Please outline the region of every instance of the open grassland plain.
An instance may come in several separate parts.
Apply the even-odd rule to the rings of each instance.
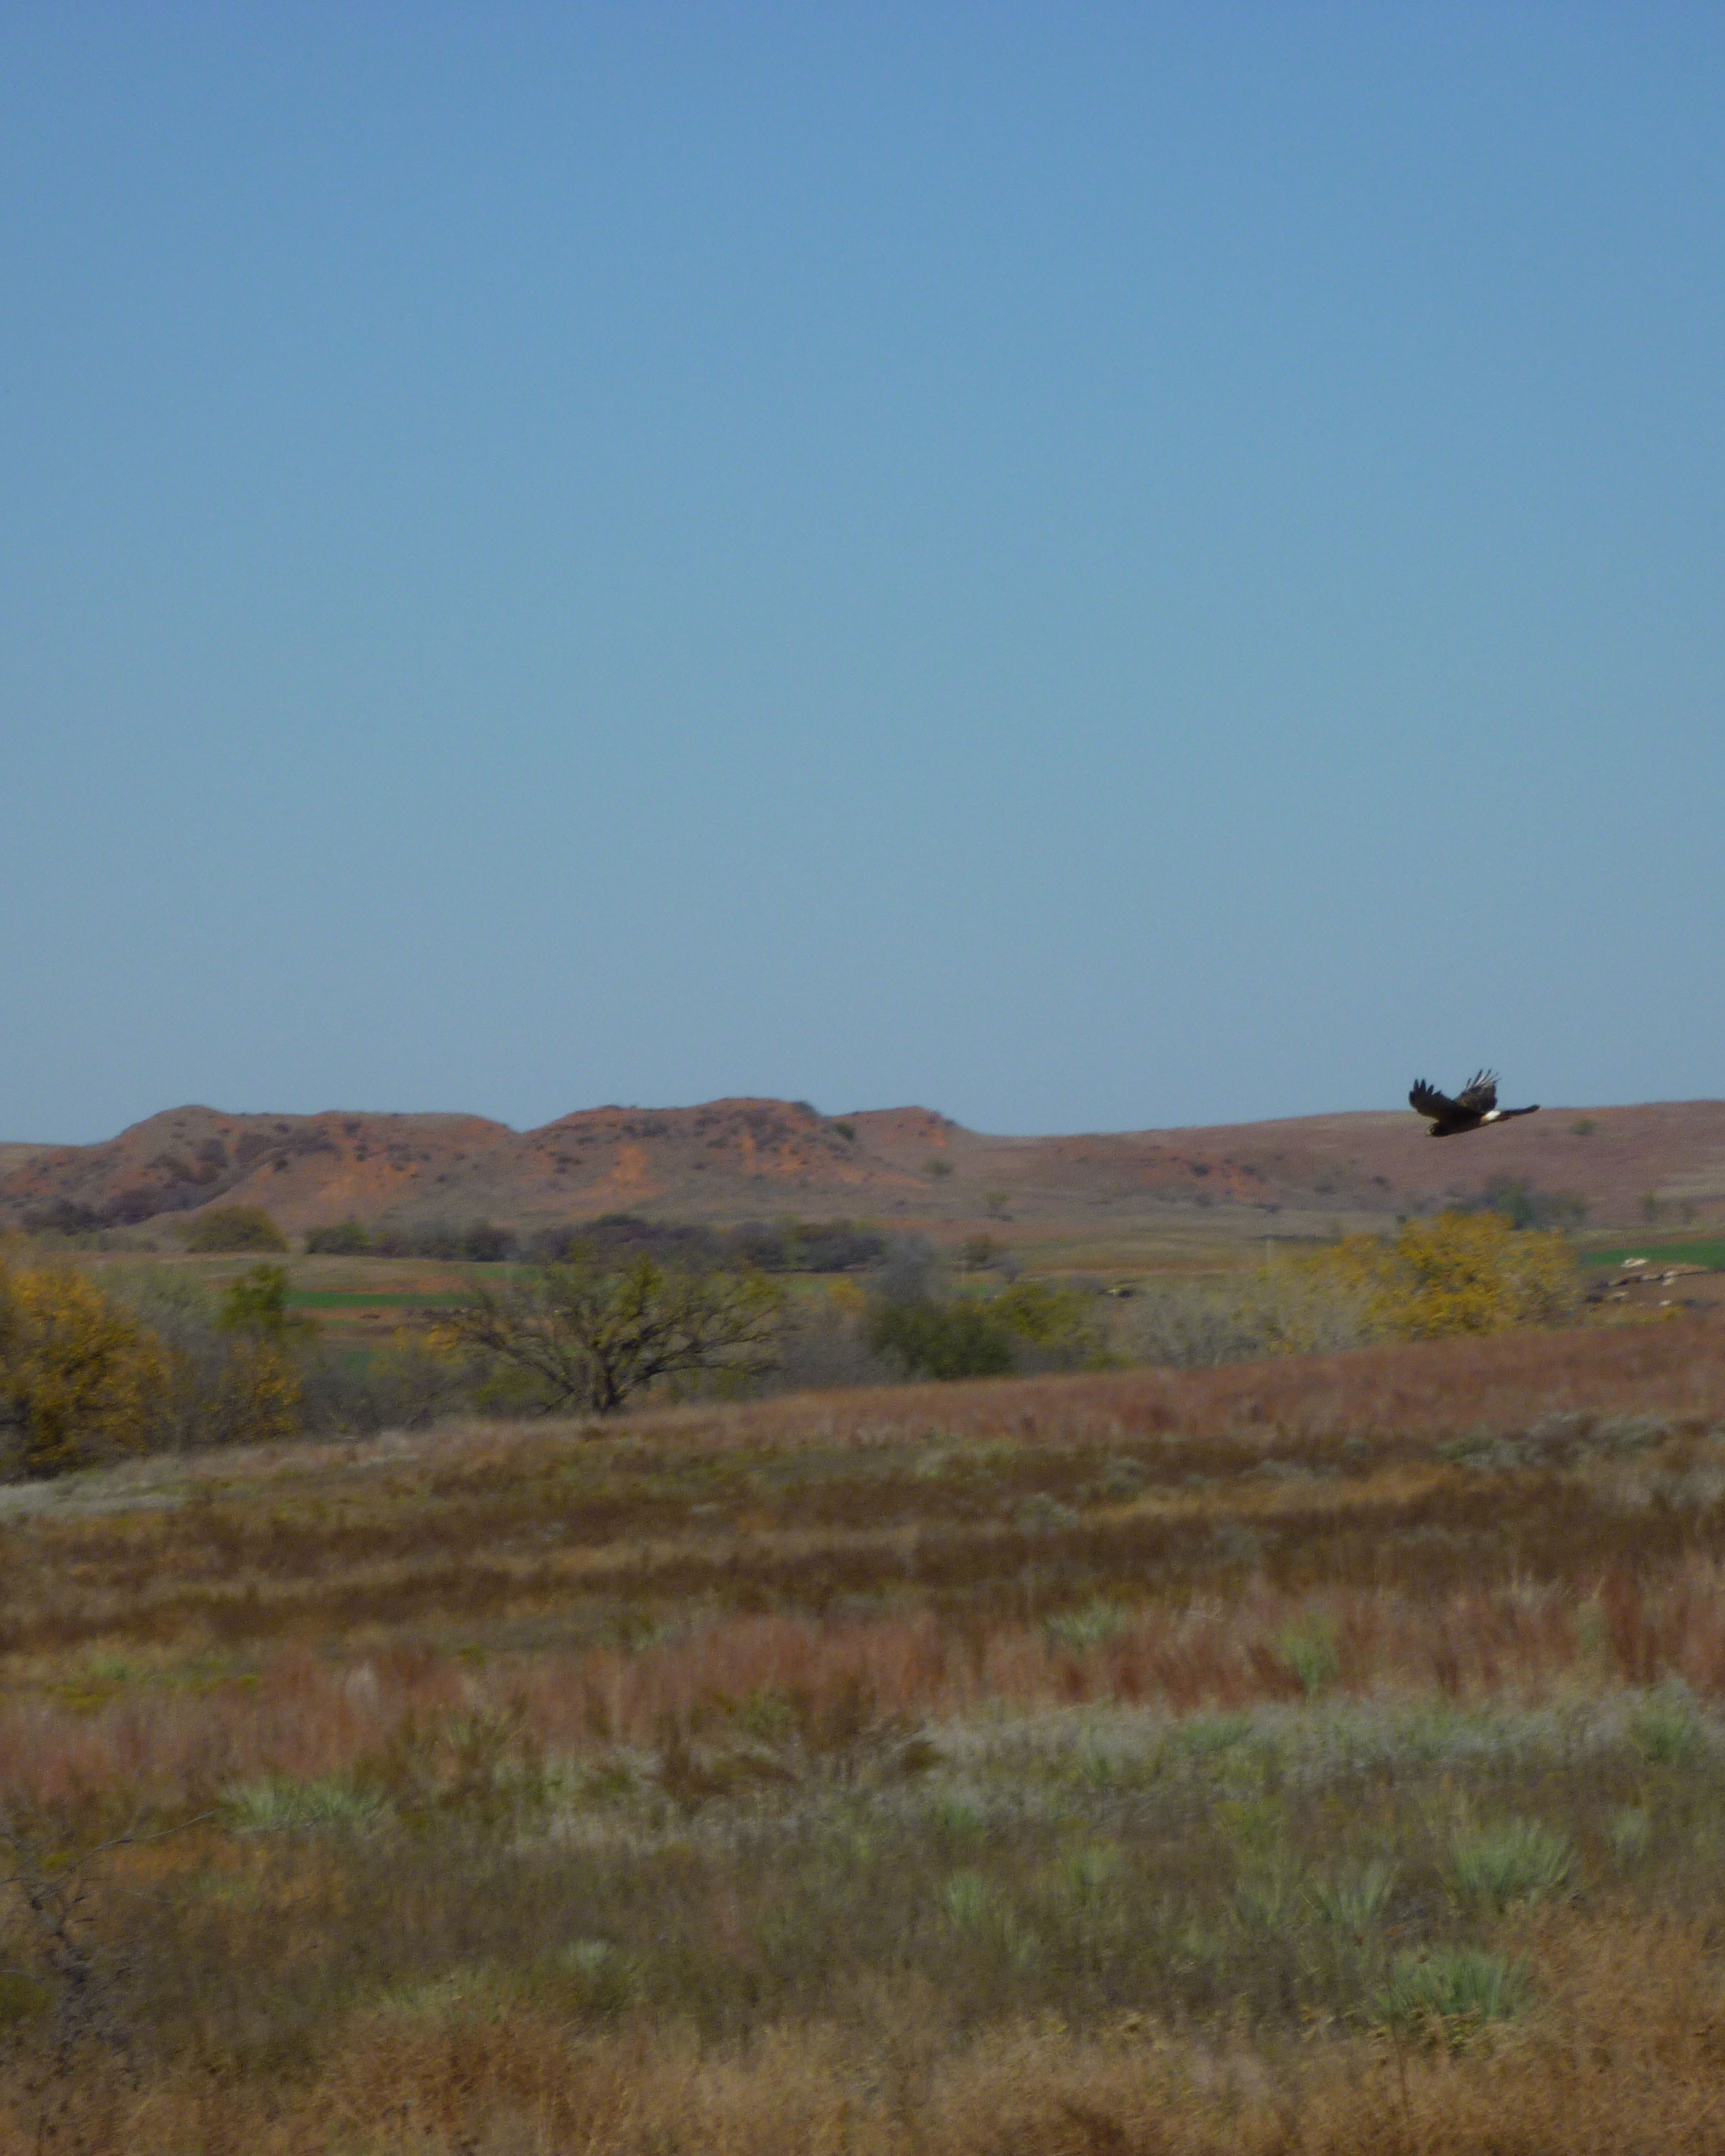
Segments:
[[[1140,1370],[650,1409],[610,1424],[483,1424],[347,1444],[161,1457],[0,1491],[1,2150],[439,2152],[860,2152],[1680,2151],[1725,2143],[1725,1332],[1682,1321],[1369,1349],[1184,1373]]]

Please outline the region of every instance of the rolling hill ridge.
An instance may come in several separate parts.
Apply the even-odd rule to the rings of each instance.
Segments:
[[[1211,1127],[1040,1137],[983,1135],[921,1106],[824,1116],[803,1102],[732,1098],[679,1109],[598,1106],[525,1132],[474,1115],[330,1111],[308,1116],[233,1114],[199,1106],[166,1111],[97,1144],[68,1147],[0,1144],[0,1226],[135,1226],[231,1203],[262,1204],[290,1230],[352,1216],[369,1224],[485,1219],[522,1228],[593,1219],[611,1212],[714,1222],[789,1214],[956,1222],[994,1216],[1136,1219],[1198,1212],[1262,1218],[1286,1209],[1358,1218],[1426,1209],[1478,1194],[1496,1178],[1584,1206],[1592,1223],[1640,1221],[1646,1198],[1702,1221],[1725,1217],[1725,1101],[1555,1110],[1475,1137],[1433,1142],[1411,1112],[1355,1112]]]

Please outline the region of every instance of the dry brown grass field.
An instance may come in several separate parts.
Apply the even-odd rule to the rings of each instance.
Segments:
[[[651,1409],[608,1425],[483,1424],[357,1443],[161,1458],[0,1492],[0,1781],[8,1846],[0,1993],[0,2151],[330,2152],[331,2156],[1014,2152],[1705,2150],[1725,2143],[1725,1331],[1681,1321],[1395,1348],[1183,1374],[1143,1370]]]

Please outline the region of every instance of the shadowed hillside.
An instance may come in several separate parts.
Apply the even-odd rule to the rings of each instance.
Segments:
[[[1435,1143],[1410,1111],[1353,1113],[1212,1127],[1050,1137],[990,1137],[916,1106],[824,1117],[806,1104],[737,1098],[684,1109],[591,1108],[523,1133],[477,1116],[327,1112],[311,1116],[232,1115],[197,1106],[163,1112],[100,1144],[65,1147],[0,1146],[0,1225],[126,1226],[224,1203],[262,1204],[287,1229],[353,1216],[369,1224],[484,1218],[530,1227],[624,1210],[653,1218],[726,1220],[788,1212],[942,1220],[1086,1219],[1097,1224],[1207,1214],[1217,1227],[1293,1212],[1387,1217],[1476,1196],[1495,1180],[1586,1208],[1591,1222],[1640,1221],[1650,1195],[1670,1219],[1725,1215],[1725,1101],[1702,1101],[1584,1110],[1556,1108],[1489,1133]]]

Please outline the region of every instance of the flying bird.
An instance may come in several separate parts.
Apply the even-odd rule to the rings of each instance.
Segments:
[[[1538,1103],[1512,1110],[1497,1107],[1497,1073],[1481,1070],[1455,1099],[1450,1099],[1422,1079],[1414,1082],[1409,1096],[1411,1106],[1420,1114],[1434,1118],[1429,1135],[1438,1137],[1466,1132],[1508,1119],[1536,1112]]]

